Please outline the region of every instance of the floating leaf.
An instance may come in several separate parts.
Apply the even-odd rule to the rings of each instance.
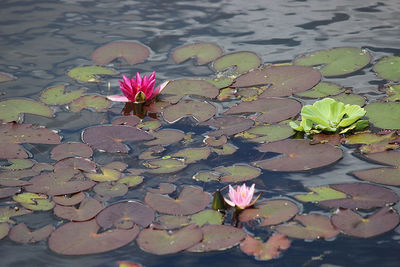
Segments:
[[[144,143],[147,145],[167,145],[178,142],[184,138],[185,137],[185,133],[179,130],[173,129],[163,129],[153,133],[153,136],[157,139]]]
[[[102,67],[98,66],[82,66],[80,67],[76,67],[70,70],[69,69],[68,75],[72,78],[82,82],[100,82],[100,80],[97,75],[115,75],[118,73],[117,72],[109,68]]]
[[[9,238],[14,241],[20,243],[34,243],[45,239],[52,233],[54,229],[53,225],[47,225],[43,227],[32,232],[28,229],[28,228],[24,223],[20,223],[12,228],[9,233]]]
[[[98,182],[111,181],[115,181],[119,179],[120,177],[120,172],[116,170],[108,168],[103,167],[101,168],[102,174],[98,174],[92,173],[86,174],[86,178],[87,177],[94,181]]]
[[[246,87],[260,85],[271,85],[258,97],[274,97],[287,96],[308,90],[320,82],[321,75],[319,71],[309,67],[299,66],[268,66],[260,70],[255,70],[240,76],[236,79],[232,86],[235,87]]]
[[[260,240],[258,240],[249,235],[246,236],[245,240],[241,242],[240,247],[243,252],[249,255],[254,255],[257,260],[270,260],[279,257],[280,253],[290,247],[290,242],[285,235],[279,234],[273,234],[268,240],[268,241],[264,243]]]
[[[399,223],[399,216],[394,209],[388,207],[384,207],[369,216],[364,218],[357,213],[348,209],[340,209],[332,216],[331,220],[333,225],[346,234],[357,237],[367,238],[379,235],[389,231],[396,227]]]
[[[198,243],[202,240],[203,236],[201,229],[194,225],[190,225],[175,232],[168,232],[164,230],[145,229],[141,231],[137,239],[137,243],[141,249],[147,252],[159,255],[172,254],[189,248]]]
[[[147,131],[150,130],[154,131],[161,127],[162,125],[160,121],[158,120],[146,120],[148,121],[144,121],[136,126],[139,128]]]
[[[172,173],[179,171],[183,169],[187,166],[183,161],[175,159],[169,158],[165,158],[167,159],[158,159],[145,162],[144,165],[145,166],[149,168],[146,172],[159,174]]]
[[[70,255],[82,255],[100,253],[113,250],[123,246],[133,241],[139,232],[139,227],[134,227],[131,229],[116,229],[98,233],[100,227],[93,218],[92,220],[84,222],[71,222],[63,225],[55,230],[51,235],[49,239],[49,248],[53,251],[59,254]]]
[[[20,98],[15,99],[11,99],[0,101],[0,121],[6,122],[19,121],[21,120],[21,114],[26,113],[48,117],[53,117],[53,111],[47,106],[42,103],[33,100]]]
[[[259,112],[262,114],[256,117],[256,121],[260,122],[273,123],[278,122],[292,118],[296,116],[300,112],[301,108],[301,104],[297,101],[292,99],[274,98],[262,98],[254,101],[243,102],[238,105],[234,106],[227,110],[224,114],[231,114],[252,113]]]
[[[379,60],[374,66],[374,70],[378,75],[381,78],[393,81],[400,81],[400,57],[398,56],[393,56],[391,57],[384,57]]]
[[[69,143],[64,143],[57,146],[52,149],[51,154],[51,158],[58,161],[59,160],[66,158],[75,157],[80,157],[89,158],[93,155],[93,150],[86,144],[75,142],[67,142]]]
[[[397,144],[391,144],[391,142],[395,142],[397,135],[393,133],[385,134],[378,134],[367,132],[360,133],[354,134],[343,139],[344,142],[351,145],[356,144],[366,144],[359,148],[362,153],[374,153],[381,152],[385,151],[389,149],[395,149],[399,147]]]
[[[125,176],[118,180],[118,183],[122,183],[127,185],[129,187],[133,187],[138,185],[142,183],[143,181],[143,176],[135,175],[128,175],[130,176]]]
[[[2,198],[6,198],[14,195],[21,192],[21,188],[19,187],[2,187],[4,188],[0,188],[0,199]]]
[[[201,188],[190,186],[184,186],[180,194],[179,195],[178,199],[173,199],[168,196],[148,192],[145,197],[145,202],[156,211],[163,213],[175,215],[186,215],[196,213],[204,209],[208,205],[210,201],[210,197],[208,193],[204,192]]]
[[[384,98],[384,100],[389,101],[400,101],[400,84],[396,84],[398,85],[389,85],[385,90],[386,94],[388,94],[388,97]]]
[[[255,208],[246,209],[242,212],[241,212],[239,217],[240,221],[246,222],[251,220],[264,219],[260,226],[265,226],[276,225],[289,220],[297,214],[299,210],[297,206],[294,202],[287,200],[276,199],[274,200],[270,200],[261,202],[257,204]]]
[[[163,216],[158,216],[155,223],[153,223],[154,227],[154,228],[158,229],[171,230],[179,228],[186,226],[190,224],[190,216],[181,216],[165,215],[161,215]]]
[[[204,80],[184,79],[170,81],[167,85],[163,90],[160,96],[161,96],[162,100],[175,104],[183,97],[186,95],[193,95],[200,96],[213,99],[218,95],[219,89],[215,85]]]
[[[250,70],[258,67],[261,63],[261,59],[253,52],[244,51],[242,52],[237,52],[224,55],[215,60],[212,66],[216,71],[221,71],[225,70],[230,67],[235,67],[235,72],[239,74],[244,73]]]
[[[319,202],[320,205],[332,208],[364,209],[370,209],[378,207],[383,207],[390,204],[395,203],[399,200],[396,194],[391,190],[384,187],[370,184],[362,183],[350,183],[348,184],[340,184],[330,185],[330,187],[341,192],[345,193],[348,197],[322,201]]]
[[[152,223],[155,215],[153,210],[147,206],[136,201],[126,201],[124,202],[120,202],[107,207],[103,210],[96,216],[96,220],[99,225],[104,228],[109,228],[113,226],[119,228],[123,228],[127,229],[133,227],[134,224],[137,224],[143,227],[146,227]]]
[[[202,141],[208,145],[215,147],[218,147],[223,145],[227,143],[227,137],[223,135],[218,137],[212,137],[208,136]]]
[[[142,120],[138,117],[134,115],[129,115],[131,116],[121,116],[116,118],[112,121],[112,125],[126,125],[131,126],[133,127],[138,125],[141,121]]]
[[[91,219],[97,215],[103,208],[103,205],[98,201],[92,198],[88,197],[89,198],[85,198],[82,202],[80,202],[79,208],[57,205],[54,208],[54,214],[59,217],[65,219],[72,221],[86,221]]]
[[[111,125],[102,125],[100,126],[95,126],[87,128],[83,131],[82,138],[83,141],[92,147],[101,151],[115,153],[117,152],[128,153],[129,149],[126,145],[120,142],[127,141],[137,141],[148,140],[153,139],[153,136],[145,132],[134,127],[129,126]]]
[[[197,181],[207,182],[214,181],[219,181],[219,178],[221,175],[211,172],[201,171],[203,172],[199,172],[194,175],[193,178],[194,179]]]
[[[367,112],[366,115],[371,123],[376,127],[386,129],[400,129],[400,103],[394,102],[388,103],[373,103],[369,104],[364,108]]]
[[[152,193],[163,194],[168,194],[173,193],[176,189],[176,185],[169,183],[160,183],[159,186],[159,188],[147,188],[147,192],[148,191]]]
[[[24,170],[20,170],[6,171],[0,172],[0,185],[5,186],[19,186],[28,185],[31,183],[28,181],[24,180],[20,180],[20,179],[34,176],[38,174],[39,172],[32,169],[26,169]]]
[[[53,196],[53,200],[56,204],[64,206],[72,206],[78,204],[86,198],[86,197],[85,193],[81,192],[79,192],[68,196],[70,195],[65,195]]]
[[[203,238],[201,242],[186,250],[192,252],[203,252],[214,251],[219,250],[217,251],[225,250],[237,245],[242,240],[246,237],[246,233],[241,229],[232,226],[224,225],[206,225],[201,228],[203,234]]]
[[[204,147],[200,148],[188,148],[177,152],[171,155],[174,158],[184,158],[185,165],[186,164],[190,164],[198,161],[207,159],[211,153],[209,148],[207,147]]]
[[[235,153],[237,149],[238,148],[233,145],[229,144],[225,144],[221,147],[223,148],[212,148],[212,152],[214,152],[218,154],[219,155],[230,155]]]
[[[128,186],[123,183],[115,183],[115,184],[107,182],[101,182],[103,183],[99,183],[94,187],[94,191],[98,194],[106,198],[110,198],[124,196],[128,191]]]
[[[226,183],[235,183],[249,180],[253,179],[257,177],[261,174],[261,170],[248,165],[242,164],[234,164],[234,165],[227,167],[223,167],[223,166],[215,168],[214,170],[223,174],[220,178],[220,181]]]
[[[246,132],[248,133],[257,135],[257,136],[249,138],[248,141],[255,142],[263,143],[266,142],[272,142],[282,140],[287,138],[295,134],[295,132],[291,127],[284,125],[264,125],[260,126],[256,126],[252,128],[251,128]]]
[[[66,93],[65,94],[66,85],[64,84],[59,84],[61,85],[52,86],[45,89],[41,94],[40,98],[41,102],[42,102],[48,105],[62,105],[67,104],[80,97],[81,97],[86,90],[84,89],[74,90],[70,92]]]
[[[222,89],[220,88],[225,88],[231,85],[233,81],[233,79],[229,77],[225,77],[223,76],[221,77],[213,78],[206,80],[206,81],[211,83],[217,87],[217,88]]]
[[[312,240],[321,238],[330,239],[334,237],[339,234],[339,231],[332,225],[329,217],[324,215],[316,214],[309,214],[305,215],[296,215],[295,219],[296,223],[287,224],[283,225],[278,225],[275,229],[279,232],[293,238],[297,238],[301,239]]]
[[[21,145],[10,143],[1,143],[0,141],[0,158],[9,159],[9,158],[18,159],[25,159],[29,157],[28,153],[27,153]]]
[[[295,198],[301,201],[306,202],[317,202],[327,200],[335,199],[346,198],[346,194],[340,191],[335,190],[328,186],[316,186],[314,187],[307,187],[310,191],[312,191],[307,194],[298,194],[294,195]]]
[[[174,50],[172,54],[172,59],[178,64],[183,62],[193,57],[196,58],[196,65],[203,65],[208,63],[212,61],[222,55],[222,50],[219,46],[212,43],[196,43],[194,44],[190,44],[182,46]]]
[[[66,169],[73,170],[75,174],[76,173],[80,173],[81,171],[91,173],[95,173],[96,171],[96,163],[90,160],[90,159],[79,157],[75,157],[71,158],[66,158],[59,161],[54,165],[55,170],[53,171],[57,172],[59,170]]]
[[[219,212],[215,210],[208,210],[208,209],[199,212],[190,216],[190,222],[195,224],[201,227],[206,224],[214,225],[218,225],[222,224],[224,220],[224,216]]]
[[[9,232],[10,228],[9,224],[7,223],[0,223],[0,240],[7,236]]]
[[[310,90],[303,92],[296,93],[296,96],[300,97],[313,98],[321,98],[336,95],[344,92],[345,90],[343,87],[337,84],[329,82],[321,82],[316,85]]]
[[[360,106],[360,107],[364,106],[366,101],[365,97],[361,96],[362,95],[352,94],[343,93],[338,95],[333,96],[329,97],[339,102],[341,102],[345,104],[356,105]]]
[[[22,208],[16,207],[7,206],[3,207],[0,207],[0,223],[7,223],[5,222],[11,223],[15,223],[14,221],[10,219],[10,218],[27,214],[32,213],[32,212],[33,211]]]
[[[111,103],[108,99],[102,96],[96,95],[86,95],[74,100],[69,106],[71,111],[74,112],[78,112],[85,108],[93,109],[97,111],[98,112],[102,112],[106,111],[109,107]]]
[[[105,65],[111,62],[115,59],[120,57],[124,58],[126,62],[130,65],[134,65],[140,63],[144,61],[149,57],[150,53],[149,49],[147,47],[140,43],[132,41],[117,41],[102,46],[98,48],[92,53],[91,57],[94,62],[99,65]]]
[[[194,118],[196,121],[201,122],[205,121],[209,119],[215,115],[217,110],[215,106],[205,101],[201,102],[201,101],[185,100],[181,101],[174,105],[171,105],[163,109],[162,113],[163,117],[166,121],[170,123],[174,123],[184,117],[190,116]]]
[[[202,126],[205,125],[218,128],[220,129],[210,133],[206,135],[213,137],[218,137],[223,135],[230,136],[228,135],[233,135],[246,130],[250,128],[250,127],[254,125],[254,121],[250,119],[248,119],[241,117],[227,116],[223,116],[225,117],[212,118],[211,120],[198,124]]]
[[[341,149],[327,144],[322,144],[310,145],[308,140],[285,140],[264,144],[257,148],[261,152],[274,152],[284,154],[279,157],[275,157],[273,158],[255,162],[255,165],[264,169],[275,171],[301,171],[313,169],[325,166],[335,162],[342,158],[343,153]]]
[[[368,65],[371,59],[371,55],[367,50],[358,48],[350,47],[341,47],[330,49],[317,51],[298,58],[293,63],[297,65],[310,66],[316,66],[323,65],[320,69],[322,75],[327,77],[334,76],[338,76],[352,73],[361,69]]]
[[[36,211],[41,210],[41,211],[45,211],[53,209],[55,203],[50,200],[49,200],[47,195],[26,192],[16,195],[13,196],[13,200],[18,202],[23,206],[28,209]]]
[[[55,132],[51,130],[42,127],[38,127],[26,124],[6,123],[2,123],[4,124],[0,124],[0,143],[29,143],[52,144],[59,144],[61,139],[59,135]]]
[[[2,169],[11,170],[19,170],[31,168],[34,164],[33,161],[32,161],[28,159],[8,159],[8,162],[11,164],[7,166],[1,166]]]
[[[10,81],[15,80],[18,78],[8,73],[0,72],[0,83]]]

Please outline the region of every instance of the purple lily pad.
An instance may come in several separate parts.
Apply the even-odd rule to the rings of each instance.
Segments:
[[[89,197],[90,198],[86,198],[80,203],[79,208],[78,208],[67,206],[56,205],[54,208],[54,214],[59,217],[65,219],[72,221],[85,221],[89,220],[93,218],[103,209],[103,205],[98,201],[94,199]]]
[[[384,207],[369,216],[364,218],[357,213],[351,210],[347,209],[341,209],[335,214],[331,218],[332,224],[340,230],[346,234],[357,237],[367,238],[379,235],[389,231],[395,228],[399,223],[399,216],[395,210],[389,207]]]
[[[24,223],[20,223],[12,228],[9,233],[9,238],[14,241],[20,243],[33,243],[46,239],[54,230],[54,226],[52,225],[47,225],[43,227],[32,232],[28,229],[28,228]]]
[[[55,131],[51,130],[41,127],[34,126],[26,124],[8,123],[0,124],[0,143],[28,143],[51,144],[59,144],[61,139],[59,135]]]
[[[211,43],[196,43],[194,44],[190,44],[179,47],[173,51],[172,55],[172,59],[178,64],[183,62],[193,57],[196,58],[196,65],[203,65],[208,63],[212,61],[222,55],[222,49],[218,45]]]
[[[25,150],[21,145],[12,143],[0,143],[0,158],[7,159],[11,158],[16,159],[25,159],[29,157],[28,153]]]
[[[98,150],[108,152],[115,153],[117,152],[128,153],[129,149],[128,146],[120,142],[127,141],[136,141],[149,140],[153,139],[153,136],[146,132],[130,126],[114,125],[102,125],[100,126],[95,126],[87,128],[83,131],[82,138],[83,141],[92,147]]]
[[[224,135],[228,136],[236,134],[247,130],[254,125],[254,121],[253,120],[241,117],[229,116],[223,116],[225,117],[212,118],[211,120],[198,124],[202,126],[205,125],[213,127],[220,128],[219,129],[206,135],[213,137],[218,137]]]
[[[156,139],[145,143],[145,145],[167,145],[178,142],[184,138],[185,137],[185,133],[179,130],[173,129],[163,129],[153,133],[153,135]]]
[[[174,105],[171,105],[163,109],[162,113],[163,117],[166,121],[170,123],[174,123],[184,117],[189,116],[193,117],[196,121],[201,122],[208,120],[216,114],[217,110],[215,106],[205,101],[201,102],[201,101],[185,100],[181,101]]]
[[[0,223],[0,240],[7,236],[9,232],[10,228],[9,224],[7,223]]]
[[[102,46],[98,48],[92,53],[91,57],[94,62],[99,65],[105,65],[111,62],[115,59],[120,57],[124,58],[127,63],[131,65],[137,64],[143,62],[148,58],[150,54],[150,50],[144,45],[137,42],[131,41],[117,41]]]
[[[134,227],[130,229],[116,229],[98,233],[100,226],[97,224],[95,219],[84,222],[71,222],[63,225],[55,230],[51,235],[48,243],[51,250],[59,254],[68,255],[83,255],[99,253],[113,250],[123,246],[135,239],[139,232],[139,227]]]
[[[82,143],[74,142],[67,142],[69,143],[64,143],[57,146],[52,149],[51,154],[51,158],[57,161],[58,161],[65,158],[76,157],[81,157],[88,158],[92,156],[93,152],[93,150],[87,145]]]
[[[72,158],[66,158],[59,161],[55,164],[54,165],[54,171],[56,172],[60,170],[65,171],[64,169],[69,169],[74,171],[74,173],[86,172],[91,173],[95,173],[97,164],[89,159],[80,157],[74,157]]]
[[[142,120],[138,117],[134,115],[129,115],[131,116],[123,116],[115,118],[112,122],[112,125],[125,125],[134,127],[138,125],[141,121]]]
[[[212,137],[208,136],[202,141],[205,143],[210,146],[214,147],[218,147],[223,145],[227,143],[227,137],[223,135],[218,137]]]
[[[293,171],[301,171],[313,169],[329,165],[337,161],[342,158],[343,153],[341,149],[328,144],[320,144],[310,145],[309,141],[305,140],[285,140],[264,144],[257,148],[261,152],[274,152],[284,154],[282,156],[255,162],[255,165],[264,169],[275,171],[284,171],[288,172]]]
[[[310,67],[298,66],[268,66],[260,70],[255,70],[239,76],[232,85],[234,87],[246,87],[260,85],[271,85],[258,97],[276,97],[287,96],[308,90],[318,84],[321,78],[321,72]]]
[[[6,198],[14,195],[21,192],[21,188],[19,187],[6,187],[4,188],[0,188],[0,199],[2,198]]]
[[[27,170],[22,170],[6,171],[0,172],[0,185],[5,186],[22,186],[30,184],[30,182],[25,180],[19,180],[21,179],[34,176],[39,174],[39,172],[31,169],[25,169]]]
[[[83,201],[86,197],[85,193],[81,192],[79,192],[68,196],[70,195],[65,195],[53,196],[53,200],[56,204],[64,206],[72,206],[78,204]]]
[[[128,191],[128,187],[126,184],[122,183],[118,183],[102,182],[103,183],[98,183],[93,189],[97,194],[107,199],[115,197],[118,197],[126,195]]]
[[[240,243],[240,249],[245,253],[249,255],[254,255],[257,260],[264,260],[264,261],[273,259],[279,257],[282,251],[287,250],[290,246],[290,242],[285,235],[279,234],[273,234],[265,243],[249,235],[246,236],[245,240]]]
[[[295,117],[300,111],[302,106],[298,101],[292,99],[274,98],[262,98],[252,101],[241,102],[239,105],[234,106],[227,110],[224,114],[228,115],[232,114],[251,113],[259,112],[262,114],[257,116],[256,121],[260,122],[273,123],[279,122],[291,118]]]
[[[147,188],[147,192],[148,191],[152,193],[159,194],[168,194],[173,193],[176,189],[176,185],[168,183],[160,183],[159,188]]]

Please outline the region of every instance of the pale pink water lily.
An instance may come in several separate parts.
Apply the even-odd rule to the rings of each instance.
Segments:
[[[247,187],[245,183],[241,186],[237,186],[235,191],[235,189],[230,185],[229,186],[229,198],[230,199],[224,198],[226,203],[233,207],[236,207],[240,209],[244,209],[248,207],[253,205],[257,200],[259,196],[253,201],[253,197],[255,189],[255,185],[254,183],[251,187]]]
[[[118,102],[148,102],[154,99],[164,88],[168,83],[168,81],[161,84],[154,89],[155,83],[155,72],[153,72],[148,76],[144,75],[141,77],[137,71],[136,77],[129,78],[123,74],[123,81],[119,81],[121,90],[124,96],[118,95],[113,95],[106,97],[110,100]]]

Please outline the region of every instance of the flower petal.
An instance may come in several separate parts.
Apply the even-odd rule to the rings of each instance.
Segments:
[[[108,98],[106,99],[112,100],[110,101],[121,102],[131,102],[131,100],[130,100],[125,96],[115,95],[111,95],[106,97]]]
[[[229,205],[233,207],[235,207],[235,203],[231,201],[226,198],[224,198],[225,202]]]

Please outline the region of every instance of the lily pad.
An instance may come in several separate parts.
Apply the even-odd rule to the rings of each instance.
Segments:
[[[0,240],[7,236],[9,232],[10,228],[9,224],[7,223],[0,223]]]
[[[93,173],[86,174],[86,178],[87,177],[94,181],[98,182],[111,181],[115,181],[119,179],[121,174],[120,173],[119,171],[113,169],[102,167],[101,169],[102,173],[101,174]]]
[[[0,168],[8,170],[21,170],[31,168],[34,164],[34,162],[28,159],[18,159],[13,158],[15,159],[8,159],[8,162],[11,164],[6,166],[1,166]]]
[[[246,233],[241,229],[232,226],[226,225],[206,225],[201,228],[203,234],[203,238],[201,242],[186,250],[192,252],[198,252],[219,251],[228,249],[239,244],[241,240],[242,240],[246,237]]]
[[[94,62],[99,65],[105,65],[111,62],[115,59],[120,57],[124,58],[126,62],[130,65],[134,65],[142,62],[146,60],[150,55],[150,51],[147,47],[140,43],[132,41],[117,41],[102,46],[98,48],[92,53],[91,57]]]
[[[255,208],[246,209],[240,213],[239,218],[240,221],[245,222],[258,219],[263,219],[261,226],[265,226],[276,225],[289,220],[297,214],[299,210],[296,204],[292,201],[279,199],[271,200],[261,202],[256,204]]]
[[[26,124],[6,123],[0,125],[0,143],[29,143],[52,144],[59,144],[61,139],[59,135],[55,132],[51,130],[41,127],[34,126]]]
[[[0,188],[0,199],[2,198],[6,198],[14,195],[21,192],[21,188],[19,187],[2,187],[4,188]]]
[[[201,122],[208,120],[216,114],[217,110],[215,106],[205,101],[201,102],[201,101],[185,100],[181,101],[174,105],[171,105],[163,109],[162,114],[164,119],[169,123],[173,123],[185,117],[189,116],[193,117],[196,121]]]
[[[187,166],[183,161],[177,159],[167,158],[165,159],[158,159],[145,162],[143,165],[148,168],[145,172],[156,174],[174,173],[183,169]]]
[[[235,183],[249,180],[253,179],[257,177],[261,174],[261,170],[257,168],[244,164],[234,164],[234,165],[226,167],[221,166],[214,169],[214,170],[223,174],[220,178],[219,178],[221,182],[228,183]]]
[[[219,89],[215,85],[204,80],[186,79],[181,79],[179,80],[170,81],[167,85],[163,90],[160,96],[162,100],[175,104],[183,97],[186,95],[193,95],[200,96],[213,99],[219,94]]]
[[[118,74],[117,72],[109,68],[98,66],[83,66],[79,67],[76,67],[68,71],[68,76],[81,82],[96,82],[96,83],[100,82],[98,75],[114,75]]]
[[[329,217],[324,215],[316,214],[308,214],[304,215],[296,215],[295,219],[296,223],[287,224],[283,225],[278,225],[275,229],[279,232],[293,238],[296,238],[308,240],[320,239],[321,238],[330,239],[334,237],[339,234],[339,231],[332,225]]]
[[[81,192],[76,193],[71,195],[65,195],[53,196],[53,200],[56,204],[64,206],[72,206],[78,204],[83,201],[86,197],[85,193]]]
[[[30,183],[31,182],[25,180],[21,180],[21,179],[34,176],[38,174],[39,172],[32,169],[26,169],[24,170],[16,170],[6,171],[0,172],[0,185],[5,186],[18,186],[29,185]]]
[[[361,96],[362,95],[352,94],[343,93],[333,96],[329,97],[339,102],[341,102],[345,104],[356,105],[360,106],[360,107],[364,106],[366,101],[365,97]]]
[[[126,184],[122,183],[118,183],[102,182],[103,183],[98,183],[93,189],[97,194],[105,198],[106,199],[116,197],[125,196],[128,191],[128,187]]]
[[[127,185],[129,187],[133,187],[138,185],[142,183],[143,181],[143,176],[135,175],[127,175],[129,176],[125,176],[118,180],[118,183],[122,183]]]
[[[333,96],[344,92],[345,90],[342,86],[334,83],[328,82],[320,82],[310,90],[304,92],[296,93],[296,96],[300,97],[313,98],[321,98],[329,96]]]
[[[208,63],[212,61],[222,55],[222,50],[219,46],[212,43],[196,43],[194,44],[190,44],[182,46],[174,50],[172,54],[172,59],[178,64],[183,62],[191,58],[196,58],[196,65],[203,65]]]
[[[227,110],[224,114],[230,115],[231,114],[252,113],[259,112],[262,114],[256,117],[256,121],[260,122],[273,123],[278,122],[292,118],[296,116],[300,112],[302,105],[297,101],[292,99],[274,98],[263,98],[253,101],[243,102],[238,105],[234,106]]]
[[[137,243],[141,249],[147,252],[159,255],[172,254],[189,248],[198,243],[202,240],[203,236],[201,229],[194,225],[190,225],[182,229],[172,232],[163,230],[145,229],[141,231],[137,239]]]
[[[185,165],[186,164],[190,164],[198,161],[207,159],[209,156],[211,152],[209,148],[207,147],[203,147],[201,148],[188,148],[177,152],[171,155],[174,158],[184,158]]]
[[[218,147],[223,145],[227,143],[227,137],[223,135],[218,137],[212,137],[208,136],[202,141],[205,143],[213,147]]]
[[[186,226],[190,224],[190,216],[181,216],[165,215],[161,215],[163,216],[158,216],[155,223],[153,223],[154,227],[154,228],[158,229],[169,230],[177,229]]]
[[[322,75],[326,77],[337,76],[348,74],[355,72],[363,68],[370,63],[371,57],[370,53],[367,50],[353,47],[340,47],[331,49],[317,51],[298,58],[294,62],[295,65],[312,66],[321,66],[320,69]]]
[[[153,139],[153,136],[145,132],[134,127],[129,126],[115,125],[102,125],[100,126],[95,126],[87,128],[83,131],[82,136],[82,140],[89,145],[97,150],[114,153],[119,152],[124,153],[128,153],[129,149],[128,146],[120,142],[127,141],[140,141]]]
[[[131,116],[121,116],[116,118],[112,121],[112,125],[126,125],[131,126],[133,127],[138,125],[141,121],[142,120],[138,117],[134,115],[129,115]]]
[[[152,193],[161,194],[168,194],[173,193],[176,189],[176,185],[169,183],[160,183],[158,188],[147,188],[147,191]]]
[[[240,132],[248,130],[250,127],[254,125],[254,121],[253,120],[241,117],[229,116],[225,116],[223,117],[213,118],[208,121],[198,124],[202,126],[206,125],[213,127],[220,128],[217,130],[206,134],[209,136],[214,137],[218,137],[223,135],[228,136],[236,134]]]
[[[18,78],[8,73],[0,72],[0,83],[10,81],[15,80]]]
[[[251,128],[246,132],[248,133],[256,135],[256,136],[248,138],[247,140],[251,142],[265,143],[266,142],[273,142],[285,139],[295,134],[295,131],[290,127],[286,125],[263,125],[261,126],[256,126],[252,128]]]
[[[298,194],[294,195],[295,198],[301,201],[306,202],[316,202],[333,199],[337,199],[346,198],[346,194],[340,191],[330,188],[332,187],[326,186],[316,186],[314,187],[306,187],[312,192],[310,192],[306,194]]]
[[[222,148],[213,147],[212,150],[212,152],[214,152],[219,155],[229,155],[234,154],[237,150],[238,148],[235,146],[231,144],[224,144],[222,147]]]
[[[233,79],[229,77],[222,76],[220,77],[219,77],[208,79],[206,81],[211,83],[216,86],[216,87],[220,89],[225,88],[231,85],[233,81]]]
[[[261,64],[261,60],[255,53],[246,51],[236,52],[224,55],[216,59],[213,63],[212,67],[217,71],[223,71],[231,67],[235,67],[235,73],[241,74],[256,68]]]
[[[218,225],[222,224],[224,220],[224,216],[219,212],[215,210],[210,210],[206,209],[190,216],[190,223],[193,223],[201,227],[206,224],[213,225]]]
[[[70,110],[73,112],[80,112],[81,110],[86,108],[93,109],[98,112],[103,112],[107,110],[110,107],[111,103],[108,99],[102,96],[96,95],[86,95],[74,100],[69,106]]]
[[[319,83],[321,76],[320,72],[310,67],[300,66],[268,66],[260,70],[255,70],[240,76],[236,79],[232,86],[235,87],[246,87],[260,85],[271,85],[258,97],[276,97],[287,96],[308,90],[312,88]]]
[[[367,132],[363,132],[361,133],[357,133],[349,136],[343,139],[344,142],[351,145],[356,144],[364,144],[358,149],[363,153],[373,153],[382,152],[391,149],[396,149],[400,145],[392,143],[399,137],[395,133],[383,134],[378,134]]]
[[[33,211],[22,208],[16,207],[7,206],[3,207],[0,207],[0,223],[15,223],[14,221],[10,219],[10,218],[27,214],[32,213],[32,212]]]
[[[342,150],[328,144],[320,144],[310,145],[308,140],[284,140],[275,142],[264,144],[257,148],[261,152],[274,152],[284,154],[282,156],[255,162],[255,166],[272,171],[301,171],[313,169],[329,165],[337,161],[342,158],[343,154]]]
[[[139,232],[139,228],[136,226],[130,229],[116,229],[98,233],[100,227],[93,218],[92,220],[84,222],[71,222],[63,225],[55,230],[50,236],[48,245],[51,250],[59,254],[68,255],[82,255],[100,253],[113,250],[123,246],[133,241]]]
[[[0,121],[7,122],[18,121],[22,120],[21,114],[26,113],[48,117],[52,117],[53,113],[52,109],[42,103],[33,100],[21,98],[17,98],[15,99],[11,99],[0,101]]]
[[[209,204],[210,200],[210,195],[204,191],[200,188],[192,186],[184,186],[182,190],[177,199],[173,199],[168,196],[148,192],[145,197],[145,201],[150,207],[159,212],[174,215],[187,215],[191,214],[196,213],[202,210]]]
[[[371,215],[367,217],[362,217],[357,213],[351,210],[347,209],[339,209],[336,214],[333,215],[331,219],[333,225],[340,230],[346,234],[356,237],[367,238],[379,235],[389,231],[395,228],[399,223],[399,216],[395,210],[389,207],[384,207],[379,210]]]
[[[64,84],[59,84],[61,85],[52,86],[45,89],[41,94],[40,98],[41,102],[42,102],[48,105],[62,105],[67,104],[80,97],[81,97],[86,90],[84,89],[74,90],[70,92],[66,93],[65,94],[66,85]]]
[[[392,102],[396,101],[400,101],[400,84],[396,84],[398,85],[390,85],[384,89],[386,93],[387,95],[388,93],[388,97],[385,97],[384,100],[388,101],[392,101]]]
[[[59,170],[64,171],[64,169],[71,170],[75,173],[86,172],[91,173],[95,173],[96,171],[96,163],[87,158],[78,157],[75,157],[71,158],[66,158],[59,161],[54,165],[54,171],[56,172]]]
[[[222,175],[212,172],[205,171],[201,171],[197,173],[192,177],[197,181],[207,182],[214,181],[219,181],[219,177]]]
[[[262,260],[264,261],[273,259],[279,257],[282,251],[287,250],[290,246],[290,242],[285,235],[279,234],[273,234],[265,243],[249,235],[246,236],[245,240],[240,243],[240,249],[245,253],[249,255],[253,255],[258,260]]]
[[[49,199],[47,195],[32,193],[27,192],[16,195],[13,196],[13,200],[20,203],[23,206],[28,209],[36,211],[47,211],[53,209],[53,208],[55,204]]]
[[[8,143],[1,143],[0,141],[0,158],[9,159],[9,158],[16,159],[25,159],[29,157],[28,153],[25,150],[22,146],[18,144]]]
[[[373,103],[369,104],[364,108],[367,112],[366,115],[371,123],[376,127],[386,129],[396,129],[396,130],[400,129],[400,103],[394,102],[388,103]]]
[[[64,143],[59,145],[55,147],[51,150],[51,158],[58,161],[65,158],[76,157],[80,157],[89,158],[93,155],[93,150],[86,144],[81,143],[77,142],[67,142],[69,143]]]
[[[59,217],[65,219],[72,221],[85,221],[89,220],[93,218],[103,209],[103,205],[98,201],[92,198],[88,197],[89,198],[85,198],[82,202],[80,202],[79,208],[57,205],[54,208],[54,214]]]
[[[147,206],[143,204],[136,201],[126,201],[124,202],[120,202],[107,207],[103,210],[96,216],[96,220],[99,225],[105,229],[109,228],[113,226],[119,228],[123,228],[125,229],[132,228],[135,223],[143,227],[147,227],[149,225],[153,222],[155,214],[153,210]]]
[[[9,233],[9,238],[14,241],[20,243],[34,243],[45,239],[52,233],[54,229],[53,225],[47,225],[43,227],[32,232],[28,229],[28,228],[24,223],[20,223],[12,228]]]
[[[377,74],[381,78],[393,81],[400,81],[400,57],[398,56],[393,56],[391,57],[384,57],[379,60],[374,66],[374,70]]]
[[[161,127],[162,125],[160,121],[158,120],[145,120],[147,121],[142,121],[141,123],[137,125],[137,128],[147,131],[151,130],[154,131]]]
[[[153,136],[157,139],[144,143],[147,145],[167,145],[178,142],[184,138],[185,137],[185,133],[179,130],[173,129],[163,129],[153,133]]]
[[[340,184],[330,185],[330,187],[334,189],[342,192],[348,195],[347,197],[329,200],[320,201],[319,204],[326,207],[335,208],[362,209],[366,209],[366,210],[379,207],[382,207],[398,202],[398,196],[391,190],[387,188],[380,186],[370,184],[362,183],[350,183],[348,184]]]

